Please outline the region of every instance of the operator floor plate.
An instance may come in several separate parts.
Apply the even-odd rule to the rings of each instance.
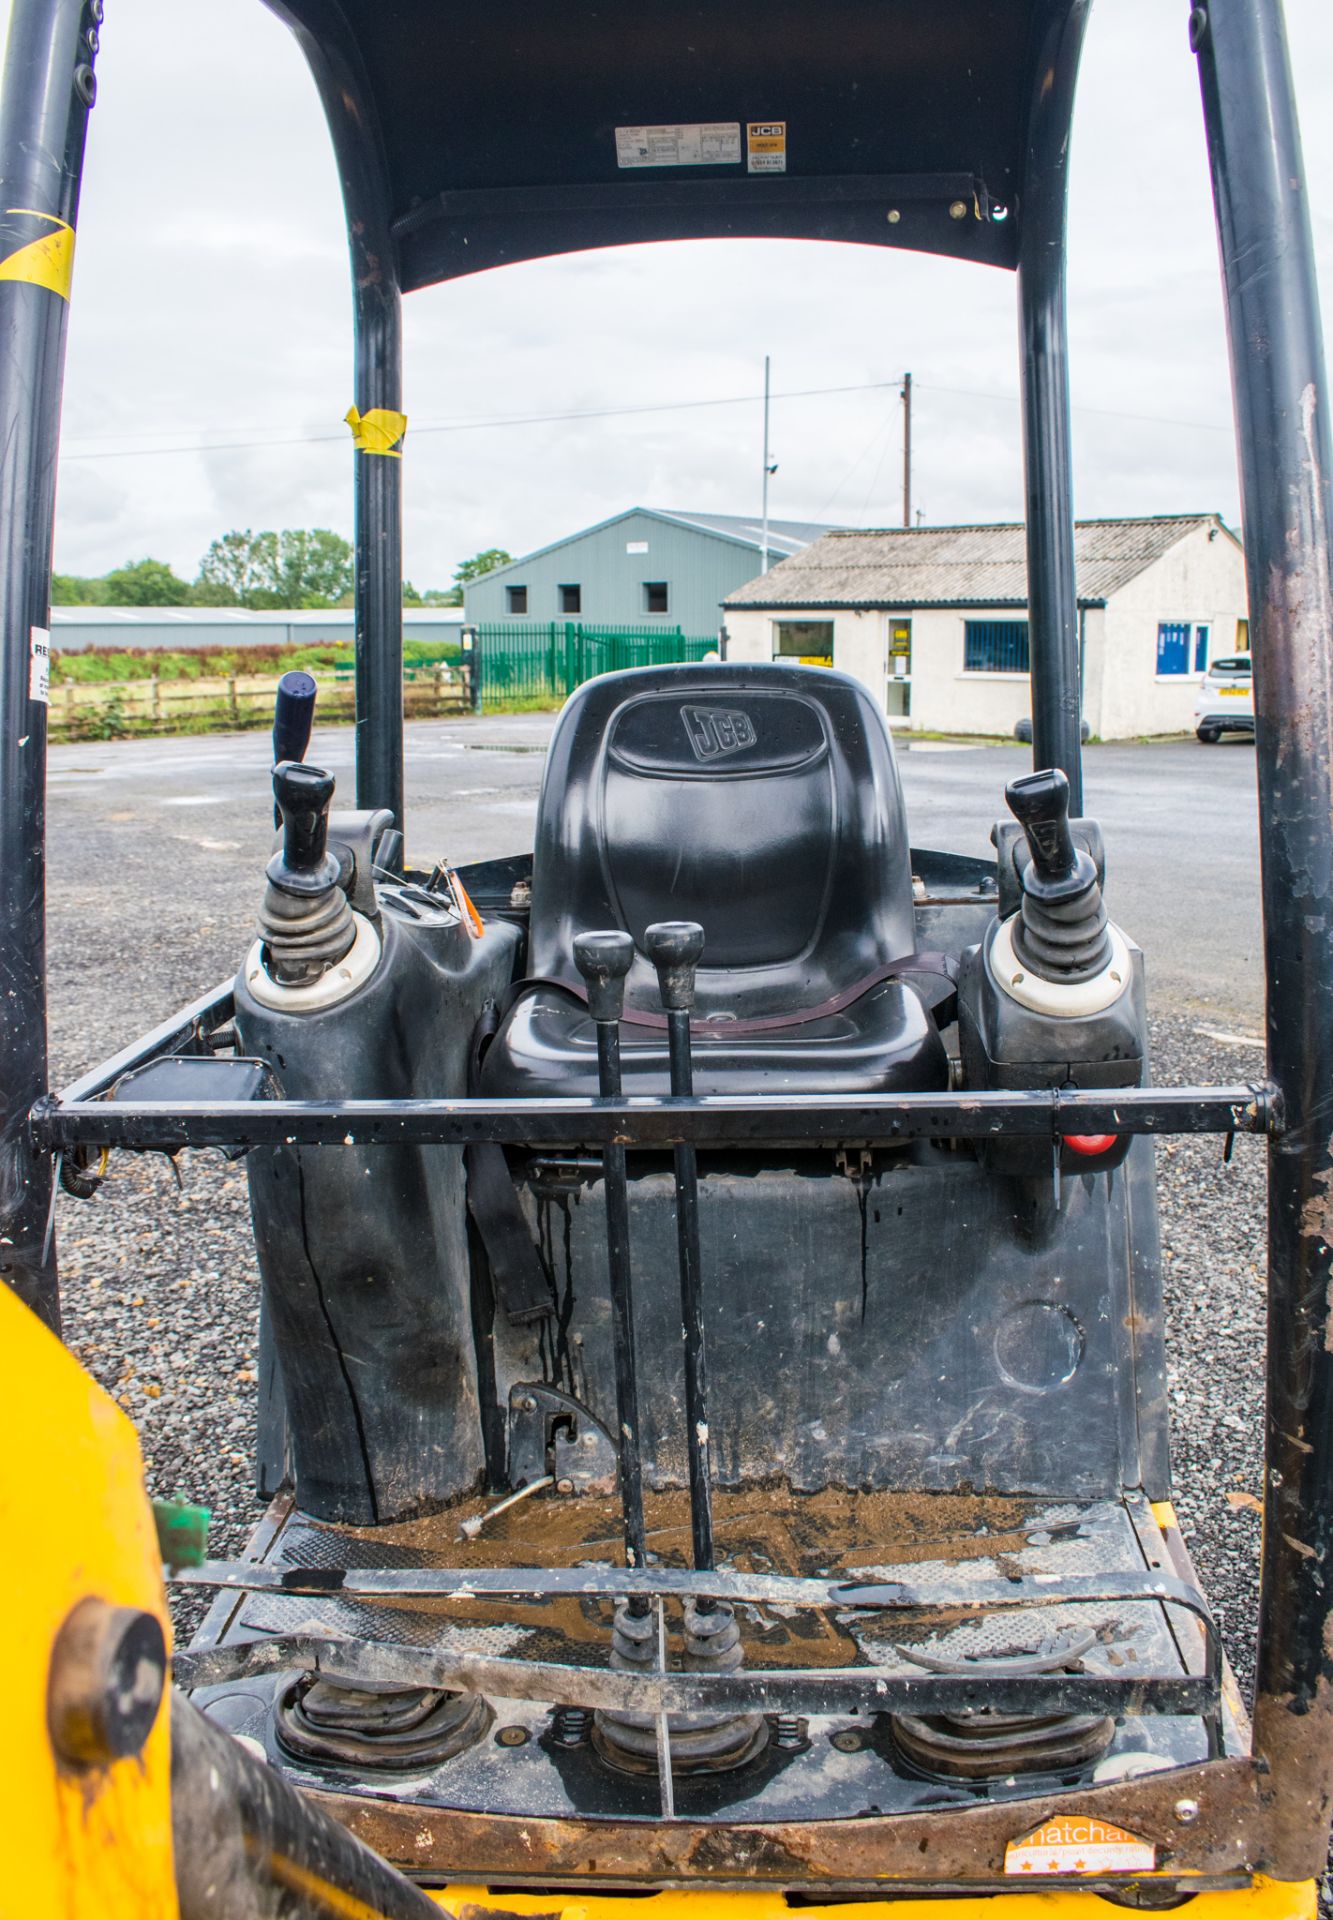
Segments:
[[[1087,1672],[1167,1674],[1200,1668],[1200,1635],[1185,1612],[1152,1601],[1060,1603],[1060,1578],[1156,1569],[1171,1573],[1160,1532],[1142,1496],[1089,1503],[944,1494],[802,1493],[769,1487],[715,1497],[718,1566],[773,1574],[889,1577],[953,1589],[1014,1574],[1049,1576],[1058,1590],[1051,1603],[1009,1612],[877,1614],[737,1606],[748,1662],[755,1667],[875,1666],[886,1672],[912,1670],[914,1653],[956,1658],[1028,1653],[1080,1629],[1096,1632],[1078,1664]],[[437,1649],[596,1665],[607,1663],[610,1604],[584,1596],[377,1601],[267,1594],[220,1596],[200,1638],[208,1643],[317,1632]],[[283,1567],[568,1566],[620,1563],[619,1514],[615,1500],[548,1492],[500,1513],[469,1540],[462,1527],[492,1503],[473,1501],[424,1519],[373,1530],[323,1525],[279,1500],[250,1557]],[[200,1703],[224,1723],[264,1741],[272,1758],[299,1781],[429,1804],[553,1813],[602,1810],[654,1814],[656,1786],[603,1778],[589,1754],[554,1755],[546,1739],[547,1713],[527,1703],[495,1701],[497,1723],[527,1730],[525,1742],[505,1749],[489,1739],[429,1774],[374,1782],[297,1763],[277,1748],[272,1736],[273,1679],[205,1690]],[[872,1726],[832,1717],[810,1721],[811,1751],[679,1788],[698,1813],[768,1818],[834,1817],[970,1797],[974,1791],[901,1778]],[[1150,1750],[1176,1766],[1205,1756],[1205,1731],[1197,1719],[1144,1716],[1118,1726],[1112,1753]],[[647,1496],[650,1560],[667,1567],[689,1565],[688,1497],[670,1492]],[[855,1723],[868,1735],[861,1751],[830,1749],[833,1735]],[[1224,1744],[1237,1751],[1245,1736],[1228,1709]]]

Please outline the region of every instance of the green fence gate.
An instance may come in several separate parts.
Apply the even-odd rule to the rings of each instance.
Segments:
[[[509,622],[480,625],[464,634],[472,641],[477,711],[489,711],[560,704],[579,684],[601,673],[636,667],[697,661],[718,647],[717,636],[686,636],[680,628],[592,626],[577,622],[528,623]]]

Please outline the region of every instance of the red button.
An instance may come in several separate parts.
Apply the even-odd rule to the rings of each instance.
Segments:
[[[1120,1136],[1113,1134],[1096,1134],[1092,1135],[1063,1135],[1063,1144],[1076,1153],[1088,1157],[1094,1157],[1105,1153],[1118,1144]]]

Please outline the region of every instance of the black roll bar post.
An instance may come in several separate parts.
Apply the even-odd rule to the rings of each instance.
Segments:
[[[1021,204],[1018,285],[1021,362],[1033,767],[1062,769],[1069,780],[1071,815],[1083,814],[1079,637],[1075,567],[1066,298],[1066,214],[1069,141],[1078,65],[1091,0],[1075,0],[1071,6],[1051,8],[1029,113],[1028,144]]]
[[[1221,254],[1242,480],[1242,504],[1254,667],[1270,1075],[1278,1090],[1283,1126],[1270,1140],[1266,1468],[1254,1741],[1268,1834],[1264,1869],[1280,1879],[1319,1877],[1325,1864],[1333,1789],[1333,1358],[1333,972],[1329,947],[1333,897],[1333,595],[1329,538],[1329,419],[1307,200],[1281,9],[1275,0],[1210,0],[1191,9],[1188,31],[1198,58]]]
[[[96,7],[79,0],[14,0],[0,98],[0,256],[18,276],[0,280],[0,661],[0,1099],[0,1275],[57,1333],[61,1322],[53,1231],[54,1173],[51,1157],[34,1143],[28,1114],[48,1079],[45,911],[45,803],[51,570],[56,471],[71,258],[89,108],[95,95]]]
[[[402,342],[401,301],[381,132],[371,106],[371,94],[338,7],[331,1],[312,29],[295,20],[279,0],[267,3],[295,34],[313,75],[326,115],[342,187],[351,262],[354,304],[354,406],[361,417],[376,410],[400,412],[402,402]],[[356,806],[389,808],[399,831],[404,832],[402,668],[402,461],[400,449],[374,451],[358,446],[355,453]]]

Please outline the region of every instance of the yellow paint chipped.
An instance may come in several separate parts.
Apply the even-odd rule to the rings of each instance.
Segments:
[[[1173,1505],[1170,1501],[1159,1501],[1151,1504],[1151,1511],[1154,1519],[1160,1528],[1165,1531],[1168,1527],[1179,1531],[1179,1523]]]
[[[647,1920],[791,1920],[791,1911],[783,1892],[763,1889],[721,1892],[706,1885],[645,1895],[582,1893],[560,1897],[538,1891],[493,1893],[485,1887],[459,1884],[427,1893],[445,1914],[468,1920],[518,1920],[519,1915],[543,1920]],[[895,1892],[891,1897],[848,1906],[835,1895],[808,1910],[807,1920],[844,1920],[853,1912],[858,1920],[1084,1920],[1105,1920],[1109,1908],[1101,1896],[1076,1886],[1047,1884],[1039,1893],[1036,1887],[992,1895],[926,1899]],[[1190,1920],[1316,1920],[1315,1882],[1277,1883],[1256,1875],[1253,1885],[1195,1895],[1189,1905]]]
[[[358,450],[368,454],[401,459],[401,441],[407,428],[407,415],[396,410],[377,408],[362,414],[353,405],[344,417],[352,432],[354,443]]]
[[[44,287],[68,301],[71,287],[75,236],[73,228],[54,216],[27,209],[5,209],[7,215],[19,215],[49,222],[56,230],[21,246],[0,262],[0,280],[23,282]]]

